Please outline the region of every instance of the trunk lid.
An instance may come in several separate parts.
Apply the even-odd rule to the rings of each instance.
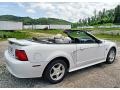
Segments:
[[[36,44],[39,44],[28,40],[19,40],[15,38],[9,38],[8,41],[9,45],[8,46],[8,52],[10,55],[11,56],[15,58],[15,51],[16,49],[21,50],[22,48],[23,47]]]

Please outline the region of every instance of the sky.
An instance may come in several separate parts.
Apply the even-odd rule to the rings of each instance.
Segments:
[[[96,10],[96,12],[97,12],[104,9],[105,7],[108,11],[108,9],[112,9],[116,7],[120,2],[69,2],[71,3],[67,2],[66,3],[64,2],[45,2],[47,3],[43,2],[23,2],[25,3],[21,2],[20,3],[18,2],[0,2],[0,15],[14,15],[23,17],[28,16],[32,18],[36,18],[47,17],[63,19],[68,21],[75,22],[79,20],[79,19],[83,19],[88,17],[92,17],[90,16],[94,15],[94,11]]]

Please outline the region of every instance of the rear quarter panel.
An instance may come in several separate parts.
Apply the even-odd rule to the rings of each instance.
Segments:
[[[76,58],[76,53],[74,53],[76,50],[76,44],[40,44],[38,45],[33,45],[22,48],[23,49],[25,50],[28,57],[28,60],[32,63],[38,63],[42,61],[47,61],[48,63],[52,60],[57,57],[63,57],[67,58],[70,64],[70,68],[73,68],[75,66]]]

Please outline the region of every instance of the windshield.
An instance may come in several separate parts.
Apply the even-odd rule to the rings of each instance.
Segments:
[[[93,36],[90,34],[84,31],[80,30],[65,30],[64,32],[73,40],[75,41],[73,42],[82,43],[97,43],[95,42],[99,40],[97,39]]]
[[[82,38],[87,37],[89,36],[83,31],[77,30],[76,30],[68,30],[64,31],[67,35],[73,38],[77,38],[82,37],[80,38],[84,37]]]

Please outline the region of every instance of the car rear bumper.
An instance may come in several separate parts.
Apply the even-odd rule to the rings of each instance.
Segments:
[[[5,52],[5,57],[6,59],[5,60],[7,68],[11,74],[19,78],[30,78],[37,77],[41,77],[44,70],[48,62],[43,62],[45,61],[37,63],[32,63],[28,61],[20,61],[10,56],[7,50]]]

